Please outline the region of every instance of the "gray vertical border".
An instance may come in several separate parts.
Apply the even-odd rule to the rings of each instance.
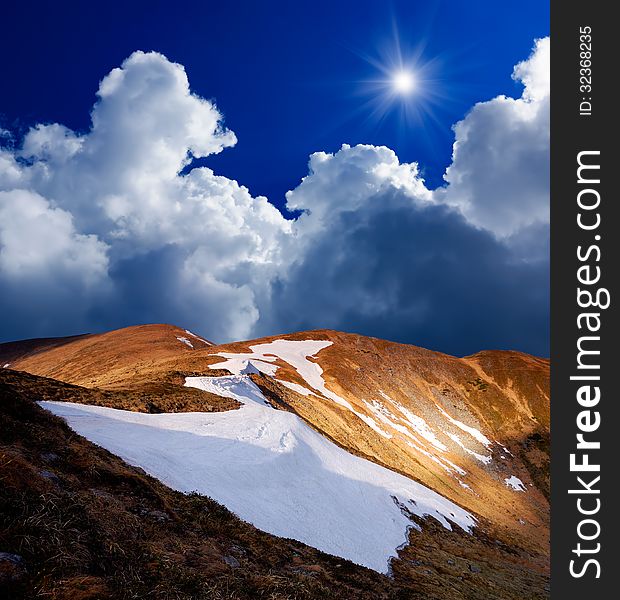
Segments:
[[[552,489],[551,524],[552,600],[590,600],[620,598],[620,538],[618,533],[620,517],[620,330],[618,322],[620,255],[620,212],[620,150],[616,146],[620,105],[620,26],[612,16],[613,4],[595,0],[584,2],[553,0],[551,5],[551,386]],[[570,376],[586,373],[577,369],[577,339],[588,332],[577,328],[577,315],[582,312],[577,303],[577,269],[582,263],[577,258],[577,246],[585,248],[594,243],[599,245],[601,253],[600,265],[602,286],[611,291],[611,307],[602,311],[599,348],[601,401],[590,410],[600,412],[601,422],[599,429],[585,437],[602,442],[600,450],[588,451],[590,463],[600,464],[599,495],[583,496],[585,504],[598,496],[601,501],[600,511],[592,517],[601,525],[600,537],[591,541],[580,540],[576,529],[584,517],[577,510],[577,494],[569,494],[568,490],[580,488],[576,478],[580,475],[590,481],[592,473],[570,472],[570,454],[577,452],[578,415],[583,409],[575,399],[580,382],[571,381]],[[577,224],[577,194],[582,187],[577,182],[577,154],[583,150],[600,150],[600,183],[596,187],[601,196],[600,208],[601,226],[595,231],[582,231]],[[592,92],[584,94],[580,87],[580,27],[592,27]],[[594,578],[596,570],[592,564],[580,579],[570,575],[570,560],[577,560],[575,570],[580,571],[589,556],[600,562],[600,578]],[[592,112],[590,116],[580,116],[579,105],[585,96],[591,96]],[[601,544],[599,553],[579,557],[574,552],[579,542],[589,550]],[[595,526],[591,524],[583,530],[588,535],[596,531]]]

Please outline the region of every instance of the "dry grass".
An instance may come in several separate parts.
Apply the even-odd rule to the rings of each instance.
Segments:
[[[399,586],[385,577],[291,540],[280,539],[255,529],[207,497],[177,493],[72,432],[63,421],[38,407],[32,399],[57,399],[64,394],[67,400],[83,399],[92,391],[6,370],[0,373],[0,550],[23,556],[27,572],[18,582],[0,582],[0,596],[13,598],[96,599],[112,598],[227,599],[398,598]]]
[[[478,424],[489,436],[508,445],[513,454],[504,458],[504,468],[535,483],[526,494],[515,494],[503,484],[503,471],[491,472],[469,457],[459,458],[477,495],[467,492],[431,460],[417,454],[396,438],[386,441],[331,401],[299,395],[268,377],[251,376],[276,408],[292,411],[343,448],[424,483],[479,516],[482,525],[474,537],[425,527],[422,532],[411,531],[411,544],[394,563],[394,581],[341,561],[335,567],[327,556],[311,549],[291,551],[284,542],[222,515],[209,521],[210,534],[224,546],[215,548],[184,530],[182,541],[168,530],[170,523],[144,523],[143,506],[155,496],[175,510],[163,510],[174,523],[202,522],[200,511],[183,512],[182,507],[211,501],[178,495],[69,432],[59,421],[49,428],[58,439],[41,432],[41,410],[20,415],[20,434],[10,439],[10,427],[1,421],[0,442],[11,459],[7,467],[16,488],[20,472],[26,473],[24,490],[46,484],[45,493],[71,492],[77,507],[86,502],[94,519],[73,532],[71,540],[105,530],[104,523],[117,520],[136,532],[149,552],[130,566],[114,564],[120,583],[111,575],[83,565],[74,571],[58,567],[55,561],[66,561],[68,538],[59,542],[66,552],[46,561],[37,584],[59,598],[63,586],[79,597],[78,588],[111,589],[112,597],[143,597],[117,594],[139,587],[139,593],[156,597],[259,598],[423,598],[527,600],[545,597],[548,573],[549,467],[549,361],[514,352],[484,352],[462,359],[406,345],[331,331],[318,331],[279,336],[291,339],[329,339],[335,344],[320,352],[320,361],[328,387],[365,412],[361,399],[376,397],[379,389],[431,421],[437,404],[464,421]],[[58,381],[0,371],[0,378],[7,386],[4,397],[14,396],[27,403],[32,399],[63,400],[148,412],[218,411],[237,408],[237,402],[181,386],[186,375],[225,375],[208,367],[221,359],[211,355],[217,351],[247,351],[249,345],[275,338],[190,349],[175,338],[184,331],[169,325],[135,327],[96,336],[26,342],[19,360],[20,344],[0,345],[0,359],[5,351],[15,358],[12,367],[78,384],[69,386]],[[59,455],[64,443],[81,450],[50,466],[39,458],[36,433]],[[232,569],[222,558],[229,555],[225,541],[244,529],[244,541],[234,543],[247,553],[249,543],[257,554],[232,554],[243,566]],[[126,487],[132,480],[143,483],[128,495],[98,480],[89,482],[88,477],[110,478],[110,465]],[[278,378],[304,384],[292,367],[278,361]],[[135,539],[122,536],[116,543],[126,556],[133,556]],[[37,473],[49,469],[61,479],[52,486]],[[31,510],[44,500],[43,492],[22,502]],[[88,546],[91,557],[105,556],[99,547]],[[168,573],[171,582],[160,581],[152,571]],[[188,581],[198,581],[190,594],[183,592]],[[51,520],[53,513],[43,512],[40,521]],[[483,571],[474,573],[468,565],[477,564]],[[263,558],[276,555],[280,558],[264,563]]]
[[[0,597],[90,600],[111,598],[202,599],[291,599],[532,600],[547,597],[544,557],[529,555],[522,547],[502,544],[478,531],[474,537],[455,530],[452,534],[430,519],[420,522],[423,531],[411,531],[411,543],[393,563],[393,579],[295,542],[262,533],[207,497],[177,493],[71,431],[62,420],[39,408],[32,399],[84,401],[98,392],[4,369],[0,374],[0,551],[22,555],[27,572],[18,581],[0,583]]]

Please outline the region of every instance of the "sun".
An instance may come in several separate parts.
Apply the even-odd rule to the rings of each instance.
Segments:
[[[394,74],[392,78],[392,85],[395,92],[402,95],[406,95],[414,91],[415,87],[415,79],[414,74],[408,71],[403,70]]]
[[[382,40],[378,40],[373,51],[353,50],[372,70],[368,73],[369,78],[359,79],[351,95],[365,97],[352,112],[350,116],[364,115],[361,125],[376,128],[391,124],[397,125],[399,133],[415,126],[420,130],[429,130],[437,126],[444,130],[443,123],[437,113],[446,104],[452,101],[452,95],[448,92],[454,85],[450,78],[454,69],[449,64],[451,54],[430,55],[427,51],[431,41],[427,36],[418,36],[406,41],[401,37],[394,21],[391,35]]]

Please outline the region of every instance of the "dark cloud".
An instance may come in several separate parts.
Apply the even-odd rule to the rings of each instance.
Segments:
[[[315,241],[300,263],[292,267],[286,277],[275,283],[271,319],[263,325],[262,333],[329,327],[418,345],[458,355],[473,353],[484,348],[514,348],[548,356],[548,261],[528,262],[517,257],[510,248],[485,231],[474,228],[459,215],[439,206],[413,207],[402,194],[392,193],[371,204],[375,210],[347,211],[338,215],[326,235]]]
[[[299,218],[288,220],[264,197],[253,197],[247,188],[204,167],[192,168],[192,159],[211,155],[237,143],[234,134],[223,127],[216,105],[192,93],[183,67],[156,53],[135,53],[101,81],[89,131],[80,135],[59,124],[33,126],[21,143],[0,147],[0,340],[90,332],[148,322],[172,322],[220,342],[303,329],[327,327],[411,343],[456,354],[471,353],[484,348],[513,348],[540,354],[548,354],[548,182],[544,163],[548,155],[548,41],[541,41],[530,58],[517,66],[514,75],[526,85],[521,99],[499,97],[477,105],[456,128],[454,159],[441,189],[428,190],[415,163],[402,163],[390,148],[367,145],[344,146],[334,154],[318,152],[310,156],[309,173],[287,196],[287,208]],[[538,174],[520,184],[521,170]]]

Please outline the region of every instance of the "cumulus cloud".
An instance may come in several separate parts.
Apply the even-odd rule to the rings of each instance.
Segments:
[[[49,334],[52,327],[90,327],[88,315],[94,303],[104,300],[109,290],[107,245],[92,235],[84,235],[76,232],[71,214],[53,206],[44,198],[36,193],[25,190],[0,191],[0,283],[2,290],[0,297],[0,312],[3,316],[3,322],[16,330],[23,330],[42,335]]]
[[[310,159],[311,172],[296,189],[288,194],[288,209],[307,209],[296,223],[298,255],[274,287],[271,320],[263,319],[261,332],[329,327],[349,330],[463,354],[475,348],[503,346],[509,338],[514,347],[545,347],[547,307],[547,264],[543,261],[527,262],[507,244],[498,241],[492,233],[473,226],[457,211],[435,201],[419,175],[415,164],[400,164],[392,150],[370,146],[345,147],[334,155],[316,154]]]
[[[537,41],[529,59],[518,64],[514,69],[513,78],[524,85],[522,96],[516,99],[502,96],[475,105],[465,118],[454,126],[455,138],[452,163],[445,173],[446,187],[436,191],[437,199],[459,209],[470,223],[490,231],[500,238],[507,238],[530,226],[549,223],[549,139],[550,135],[549,98],[550,49],[549,37]]]
[[[102,326],[116,326],[120,315],[122,323],[153,320],[180,321],[207,330],[214,338],[247,337],[259,316],[258,303],[269,295],[269,282],[274,268],[280,264],[281,238],[289,233],[291,224],[263,197],[253,198],[247,189],[231,179],[216,176],[209,168],[197,168],[182,176],[181,171],[194,159],[216,153],[236,142],[234,134],[223,127],[221,115],[214,104],[192,93],[183,66],[169,62],[162,54],[136,52],[101,81],[89,132],[81,136],[58,124],[35,126],[27,133],[19,150],[0,154],[0,189],[33,191],[60,215],[69,215],[82,237],[66,238],[66,256],[82,253],[83,237],[108,249],[108,275],[113,282],[112,297],[95,307]],[[75,273],[75,279],[93,278],[89,270]],[[25,215],[20,227],[32,227]],[[99,270],[99,263],[93,262],[92,271]],[[147,298],[143,293],[144,288],[151,292]]]
[[[366,145],[346,146],[333,154],[321,152],[311,155],[308,175],[287,196],[287,208],[301,213],[297,220],[286,219],[265,197],[253,197],[247,188],[204,167],[192,168],[193,159],[217,153],[237,142],[214,103],[192,93],[183,67],[156,53],[136,52],[101,81],[89,131],[79,134],[59,124],[35,125],[16,148],[0,147],[0,284],[4,290],[0,310],[14,315],[1,337],[11,338],[117,327],[140,322],[175,322],[221,341],[313,327],[334,327],[459,352],[494,346],[514,346],[542,352],[546,341],[547,297],[544,243],[531,243],[547,231],[548,185],[543,171],[548,152],[548,79],[545,70],[549,41],[538,41],[532,57],[515,67],[514,77],[525,85],[521,99],[499,97],[477,105],[455,128],[456,144],[444,188],[428,190],[415,163],[402,163],[391,149]]]
[[[71,214],[58,208],[53,208],[47,200],[35,193],[23,190],[0,191],[0,267],[5,275],[13,279],[32,278],[71,278],[76,277],[83,281],[85,285],[93,285],[107,274],[107,246],[92,235],[81,235],[75,231]]]

